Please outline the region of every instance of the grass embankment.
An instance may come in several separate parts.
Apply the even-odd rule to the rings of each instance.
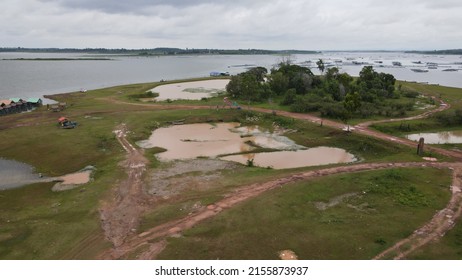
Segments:
[[[320,145],[344,148],[365,161],[409,161],[420,160],[411,149],[354,134],[348,134],[329,128],[269,115],[258,115],[258,121],[249,121],[247,117],[256,115],[242,110],[215,110],[215,108],[203,110],[160,110],[147,104],[126,104],[131,95],[140,95],[159,83],[149,83],[114,87],[80,93],[56,95],[57,100],[67,103],[69,107],[64,112],[56,113],[47,111],[45,106],[32,113],[3,116],[0,126],[0,156],[21,161],[32,165],[46,176],[55,176],[77,171],[87,165],[93,165],[97,168],[93,182],[81,188],[61,193],[50,192],[51,184],[38,184],[17,189],[0,192],[0,259],[46,259],[95,258],[100,250],[109,246],[101,232],[98,210],[100,201],[108,196],[110,189],[126,175],[118,164],[124,157],[125,152],[120,146],[112,132],[120,123],[126,123],[131,133],[128,138],[133,142],[147,138],[153,129],[170,121],[184,119],[187,123],[217,121],[240,121],[244,124],[258,124],[269,128],[275,123],[298,131],[287,135],[299,144],[311,147]],[[145,217],[142,227],[147,227],[188,214],[186,209],[190,209],[198,201],[203,205],[217,201],[225,193],[240,185],[267,180],[301,170],[273,170],[257,168],[239,168],[235,170],[224,171],[223,177],[213,190],[187,190],[175,197],[162,203]],[[56,120],[61,116],[66,116],[80,124],[75,130],[57,129]],[[149,149],[145,152],[152,162],[152,167],[161,167],[153,155],[159,149]],[[207,104],[206,100],[196,102],[200,104]]]
[[[435,209],[443,209],[450,195],[448,188],[450,181],[449,170],[419,169],[396,169],[330,176],[291,185],[264,194],[259,197],[243,203],[230,210],[183,233],[182,237],[169,239],[169,244],[159,257],[163,259],[277,259],[279,250],[292,250],[302,259],[369,259],[401,239],[406,237],[433,216]],[[319,202],[332,204],[324,211],[316,208]]]

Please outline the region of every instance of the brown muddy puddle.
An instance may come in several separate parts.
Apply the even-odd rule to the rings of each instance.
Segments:
[[[145,148],[161,147],[168,150],[157,155],[159,160],[164,161],[192,159],[200,157],[206,157],[213,158],[228,154],[241,153],[247,154],[226,156],[219,158],[221,159],[246,164],[248,159],[254,159],[254,166],[269,167],[278,169],[351,162],[356,161],[355,157],[344,150],[336,148],[322,147],[306,149],[278,132],[273,133],[263,130],[256,126],[239,127],[239,123],[231,123],[207,124],[202,123],[167,127],[155,130],[148,140],[136,142],[140,147]],[[255,150],[255,145],[265,148],[276,149],[280,151],[265,153],[247,153]]]
[[[164,101],[168,99],[173,100],[177,100],[181,99],[186,100],[199,100],[203,98],[207,98],[212,97],[226,90],[226,86],[230,80],[228,79],[213,79],[215,80],[210,80],[190,82],[179,83],[169,84],[158,86],[151,90],[151,91],[159,94],[159,96],[154,99],[157,101]]]
[[[409,140],[418,141],[422,137],[424,138],[424,142],[428,144],[458,144],[462,143],[462,131],[446,131],[442,132],[430,133],[425,133],[411,134],[406,136]]]
[[[342,149],[329,147],[317,147],[305,150],[287,151],[281,151],[265,153],[253,153],[221,157],[220,159],[234,161],[243,164],[247,164],[248,160],[253,160],[253,165],[261,167],[269,167],[275,169],[298,168],[298,167],[313,166],[341,163],[348,163],[356,161],[355,156]]]

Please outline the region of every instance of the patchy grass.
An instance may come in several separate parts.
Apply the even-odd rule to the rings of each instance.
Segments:
[[[58,113],[47,112],[45,106],[31,113],[2,116],[0,126],[0,157],[21,161],[36,167],[37,171],[49,176],[56,176],[77,171],[87,165],[93,165],[97,167],[93,182],[83,187],[60,193],[50,192],[51,184],[36,184],[17,189],[0,192],[0,259],[66,259],[95,258],[101,250],[109,246],[103,235],[100,225],[98,209],[100,201],[108,197],[111,189],[125,174],[118,165],[125,153],[112,132],[120,124],[125,122],[131,132],[128,137],[132,143],[147,138],[155,128],[166,125],[171,121],[185,119],[185,123],[235,121],[250,125],[255,124],[271,129],[276,125],[294,130],[286,136],[307,147],[330,146],[343,148],[359,157],[364,161],[420,161],[412,149],[362,136],[268,114],[255,114],[244,110],[216,109],[216,105],[223,106],[221,97],[204,101],[191,101],[182,104],[210,105],[210,109],[194,110],[180,110],[160,109],[134,100],[135,105],[125,104],[135,96],[144,93],[160,83],[146,83],[93,90],[83,93],[77,92],[54,96],[57,100],[65,102],[70,106],[65,111]],[[269,180],[303,170],[315,169],[320,167],[311,167],[288,170],[275,170],[259,168],[242,168],[226,173],[217,186],[209,191],[187,190],[173,199],[162,202],[151,212],[147,213],[142,222],[142,229],[147,228],[187,215],[196,203],[206,205],[221,199],[224,194],[242,185]],[[294,212],[286,205],[278,209],[265,195],[258,206],[253,206],[252,211],[258,212],[258,207],[268,208],[261,218],[271,223],[277,223],[264,215],[278,214],[274,218],[280,219],[282,215],[305,217],[303,212]],[[406,204],[398,204],[398,209],[424,209],[433,207],[432,200],[417,198]],[[322,194],[324,189],[336,190],[325,186],[333,186],[344,180],[353,180],[356,175],[334,178],[313,188],[314,192]],[[61,115],[79,123],[78,128],[67,130],[57,128],[56,121]],[[154,156],[163,149],[155,148],[144,151],[151,162],[150,168],[163,168]],[[233,214],[223,221],[225,229],[228,224],[250,222],[252,217],[238,208],[236,213],[245,217],[243,222],[235,222]],[[402,197],[407,198],[414,193],[410,189],[406,192],[373,194],[379,197],[397,196],[397,202]],[[382,243],[390,244],[390,237],[378,235],[370,238]],[[321,219],[327,222],[342,214],[335,211]],[[386,220],[399,214],[391,211],[388,217],[384,211],[382,218]],[[445,182],[440,173],[430,180]],[[349,226],[346,231],[356,228],[348,215]],[[254,226],[250,233],[257,234],[262,228]],[[422,184],[418,182],[413,185],[419,193]],[[303,184],[290,189],[307,189]],[[260,243],[264,240],[274,243],[268,235]],[[353,184],[344,191],[359,187]],[[407,216],[411,212],[403,212],[402,218]],[[273,252],[263,256],[275,257]],[[280,209],[289,209],[279,214]],[[430,205],[424,206],[422,200]],[[295,232],[299,226],[296,221]],[[289,201],[293,198],[283,198]]]
[[[450,196],[449,189],[450,175],[448,170],[424,169],[383,170],[331,176],[290,185],[266,193],[250,201],[245,202],[185,232],[181,238],[168,238],[169,244],[159,257],[163,259],[278,259],[277,252],[287,249],[294,251],[301,259],[369,259],[399,240],[409,235],[417,228],[432,217],[436,209],[444,208]],[[336,197],[350,193],[359,193],[324,211],[318,210],[315,206],[315,202],[326,202]],[[409,192],[393,191],[370,191],[374,187],[396,189],[414,187],[414,191]],[[415,201],[416,203],[402,203],[402,197],[406,197],[405,201]],[[424,197],[426,203],[420,203]]]

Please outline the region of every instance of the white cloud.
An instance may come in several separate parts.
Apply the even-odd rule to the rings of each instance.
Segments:
[[[459,27],[462,26],[462,2],[457,0],[421,1],[414,0],[388,1],[362,0],[353,1],[331,0],[266,0],[250,1],[198,0],[189,1],[145,0],[124,1],[114,0],[3,0],[0,16],[0,46],[47,47],[66,47],[149,48],[161,46],[200,48],[228,48],[303,49],[425,49],[462,48],[462,32]]]

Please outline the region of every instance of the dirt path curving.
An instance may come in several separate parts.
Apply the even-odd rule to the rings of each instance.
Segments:
[[[443,209],[437,212],[430,221],[417,230],[410,236],[398,242],[393,246],[374,257],[374,259],[405,259],[410,254],[430,242],[438,240],[454,227],[456,219],[460,218],[462,214],[462,165],[460,164],[454,166],[453,179],[451,188],[452,196],[447,206]]]
[[[447,163],[430,163],[412,162],[410,163],[371,163],[343,166],[319,170],[300,173],[262,183],[253,184],[241,187],[230,193],[221,200],[213,204],[199,209],[189,216],[162,224],[137,235],[133,235],[126,239],[124,244],[118,247],[117,252],[113,257],[122,258],[137,250],[148,247],[150,248],[139,256],[145,258],[147,255],[154,259],[158,253],[160,253],[165,245],[165,238],[182,232],[205,220],[215,216],[225,210],[229,209],[242,202],[258,196],[264,192],[292,183],[319,177],[327,176],[335,174],[394,168],[421,167],[451,168],[455,164]]]

